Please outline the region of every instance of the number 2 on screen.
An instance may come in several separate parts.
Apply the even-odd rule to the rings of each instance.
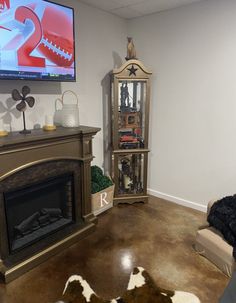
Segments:
[[[18,64],[21,66],[30,66],[45,67],[45,59],[43,58],[32,56],[30,55],[31,53],[37,46],[41,40],[42,36],[42,30],[40,21],[37,15],[29,8],[24,6],[21,6],[16,9],[15,14],[15,19],[20,22],[25,23],[26,19],[30,19],[33,22],[34,26],[34,31],[25,42],[17,51]]]

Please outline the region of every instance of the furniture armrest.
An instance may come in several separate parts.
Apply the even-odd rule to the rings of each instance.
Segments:
[[[213,204],[217,201],[219,200],[217,199],[213,199],[209,201],[207,207],[207,215],[208,217],[211,208]]]
[[[207,221],[205,222],[197,228],[199,229],[197,230],[201,230],[209,227],[210,226],[208,222]]]

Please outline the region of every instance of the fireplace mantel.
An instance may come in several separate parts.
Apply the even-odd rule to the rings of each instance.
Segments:
[[[0,238],[0,274],[5,282],[9,282],[63,249],[74,243],[86,235],[94,229],[96,223],[96,219],[91,211],[91,187],[90,183],[91,177],[90,165],[93,158],[92,149],[92,137],[101,129],[93,127],[81,126],[77,128],[67,128],[59,127],[54,131],[45,131],[41,129],[32,130],[31,134],[24,135],[17,132],[12,132],[6,137],[0,138]],[[21,178],[20,176],[26,172],[26,175],[35,171],[39,171],[44,170],[40,177],[47,175],[47,167],[54,167],[54,163],[58,165],[65,162],[72,163],[67,166],[79,167],[79,185],[75,184],[75,195],[76,199],[75,203],[80,203],[80,215],[84,224],[71,229],[69,233],[63,234],[62,238],[55,236],[55,239],[48,241],[41,241],[39,250],[35,253],[35,248],[37,244],[33,246],[32,253],[29,248],[24,251],[11,255],[7,235],[7,220],[5,217],[5,206],[4,193],[8,190],[11,185],[16,186]],[[50,169],[49,176],[54,177]],[[20,181],[22,187],[26,181]],[[78,178],[78,174],[75,169],[74,173]],[[59,170],[60,172],[64,169],[63,166]],[[29,175],[26,179],[30,181]],[[33,170],[35,166],[38,170]],[[78,213],[74,215],[78,218]]]
[[[0,178],[6,173],[21,165],[49,157],[61,157],[67,156],[76,157],[82,160],[92,160],[92,137],[101,129],[99,128],[85,126],[81,126],[77,128],[67,128],[59,127],[54,131],[45,131],[41,129],[32,130],[31,134],[24,135],[17,132],[11,132],[8,136],[0,138],[0,159],[1,163],[0,170]],[[73,144],[74,149],[70,149]],[[14,156],[17,152],[17,158]],[[59,149],[55,148],[60,145]],[[70,148],[66,147],[70,145]]]

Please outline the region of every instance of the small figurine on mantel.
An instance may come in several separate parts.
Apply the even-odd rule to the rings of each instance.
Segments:
[[[125,59],[128,60],[133,59],[137,59],[136,56],[136,52],[133,41],[132,37],[127,37],[128,42],[127,45],[127,55]]]

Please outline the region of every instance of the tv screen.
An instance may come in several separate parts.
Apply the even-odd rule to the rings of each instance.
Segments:
[[[0,79],[46,80],[59,81],[75,81],[75,65],[74,12],[72,8],[60,5],[52,2],[41,0],[0,0]]]

